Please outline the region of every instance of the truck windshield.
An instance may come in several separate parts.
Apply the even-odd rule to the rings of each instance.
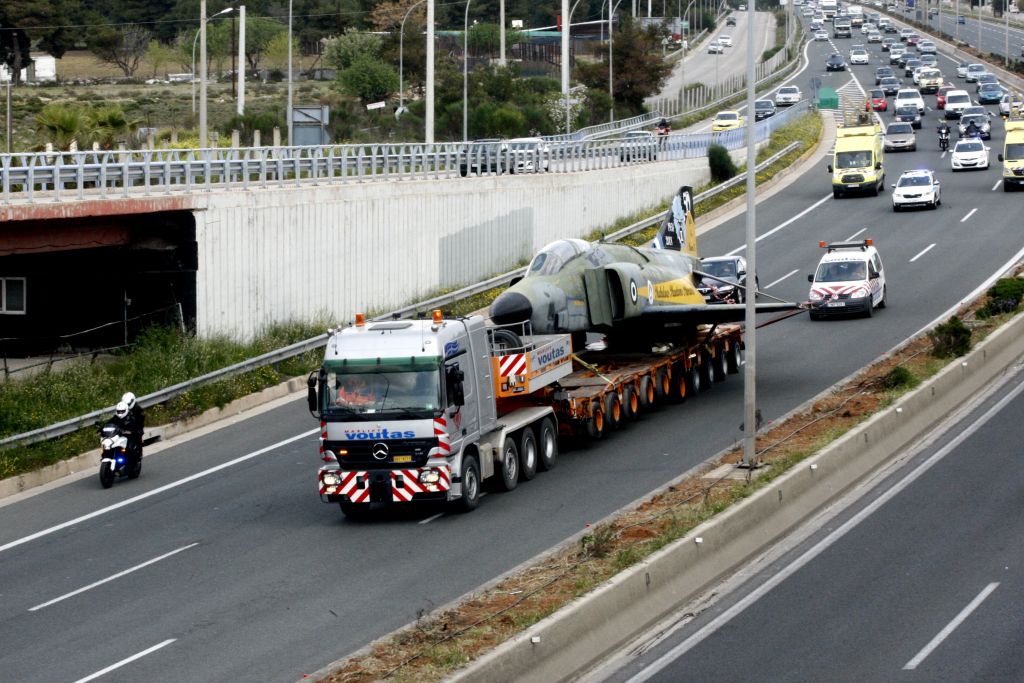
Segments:
[[[323,416],[349,418],[355,415],[361,416],[382,414],[429,418],[442,406],[442,400],[439,367],[427,365],[408,366],[376,364],[372,366],[348,366],[341,368],[328,368],[321,396]]]
[[[1005,145],[1004,158],[1008,160],[1016,161],[1024,159],[1024,143],[1009,143]]]
[[[866,168],[871,166],[871,151],[861,150],[863,151],[854,151],[838,152],[836,155],[835,166],[840,169],[861,168]]]

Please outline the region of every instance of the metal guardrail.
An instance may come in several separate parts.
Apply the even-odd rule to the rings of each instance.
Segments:
[[[660,112],[654,111],[629,118],[577,129],[572,133],[547,136],[543,136],[544,140],[551,142],[562,142],[583,140],[596,138],[637,129],[656,122],[661,116]]]
[[[251,359],[220,369],[138,398],[138,402],[145,408],[167,401],[193,389],[271,364],[292,358],[325,345],[328,338],[326,333],[261,355]],[[526,268],[519,268],[452,292],[401,308],[373,319],[384,320],[395,317],[408,317],[418,312],[446,305],[458,300],[498,287],[525,273]],[[0,448],[17,445],[26,445],[61,436],[98,423],[113,412],[113,406],[27,432],[0,439]],[[605,241],[615,241],[656,224],[665,215],[662,211],[604,237]],[[746,172],[730,180],[696,196],[695,202],[704,201],[744,181]],[[797,148],[801,143],[794,142],[756,166],[757,173]]]
[[[310,185],[333,183],[545,172],[571,172],[604,169],[624,164],[704,156],[711,141],[733,150],[744,145],[743,135],[729,133],[671,134],[658,145],[612,139],[568,141],[518,146],[506,142],[488,143],[417,145],[350,145],[267,148],[180,150],[100,151],[0,155],[0,195],[4,204],[75,199],[147,197],[218,190]],[[759,129],[759,142],[769,135],[773,128]]]

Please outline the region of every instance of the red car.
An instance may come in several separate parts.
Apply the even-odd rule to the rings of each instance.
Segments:
[[[883,90],[879,89],[874,89],[869,91],[865,106],[865,111],[887,111],[887,100]]]
[[[946,94],[956,87],[952,85],[944,85],[936,92],[936,108],[942,111],[945,107]]]

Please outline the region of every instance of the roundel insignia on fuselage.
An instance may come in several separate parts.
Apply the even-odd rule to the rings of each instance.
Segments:
[[[655,302],[655,291],[653,283],[649,279],[647,282],[647,293],[648,303],[652,306]]]
[[[638,293],[637,286],[634,279],[630,279],[630,295],[632,303],[636,304],[638,299]]]

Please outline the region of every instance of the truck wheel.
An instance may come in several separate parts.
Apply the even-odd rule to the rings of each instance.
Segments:
[[[600,439],[604,437],[607,427],[603,410],[600,403],[596,400],[591,402],[590,409],[590,418],[586,424],[586,428],[588,436],[593,439]]]
[[[371,505],[368,503],[358,503],[342,502],[339,503],[341,511],[346,518],[357,521],[366,519],[369,515]]]
[[[525,427],[522,432],[519,449],[520,465],[520,479],[524,481],[532,480],[536,476],[538,465],[538,449],[537,440],[532,427]]]
[[[672,365],[672,392],[669,397],[670,400],[677,403],[685,401],[688,397],[690,392],[690,388],[687,381],[687,371],[681,363]]]
[[[840,191],[833,189],[833,195],[834,199],[838,199],[842,196]]]
[[[865,312],[863,317],[869,318],[873,317],[874,309],[874,303],[870,296],[869,297],[868,305]]]
[[[493,331],[492,336],[492,341],[496,347],[507,351],[516,350],[520,350],[524,348],[522,341],[518,335],[511,331],[506,329],[498,329]]]
[[[511,491],[515,489],[518,483],[519,473],[519,456],[518,449],[514,440],[507,436],[501,450],[499,467],[500,471],[497,479],[497,483],[500,490],[505,491]]]
[[[742,363],[742,359],[740,343],[736,341],[730,341],[726,353],[727,371],[731,374],[737,374]]]
[[[622,404],[617,393],[614,390],[605,395],[603,402],[605,418],[609,428],[613,429],[617,429],[621,427],[623,422],[623,413]]]
[[[639,398],[640,406],[644,409],[651,407],[655,402],[656,396],[655,387],[655,383],[650,375],[646,375],[640,379],[640,385]]]
[[[541,423],[539,434],[539,450],[538,469],[543,471],[553,470],[557,463],[558,450],[557,435],[554,423],[550,418],[545,418]]]
[[[480,501],[481,485],[479,465],[475,456],[470,455],[463,457],[461,472],[462,497],[455,501],[455,508],[461,512],[468,512],[477,508]]]
[[[712,387],[712,375],[711,358],[705,353],[700,354],[700,363],[697,370],[699,376],[700,384],[699,391],[704,392],[709,391]]]
[[[688,397],[694,397],[703,390],[703,386],[702,373],[697,366],[692,366],[683,374],[683,382],[686,387],[686,393]]]
[[[725,348],[723,344],[719,343],[714,345],[714,356],[711,363],[713,374],[713,378],[715,382],[722,382],[726,380],[728,371],[728,363]]]
[[[633,386],[628,385],[623,387],[621,400],[624,419],[630,421],[634,421],[638,419],[639,415],[640,401]]]
[[[887,286],[883,285],[882,297],[878,304],[877,308],[881,309],[886,307],[887,303]]]
[[[655,394],[658,400],[667,400],[672,393],[672,379],[664,367],[657,369],[654,385]]]

